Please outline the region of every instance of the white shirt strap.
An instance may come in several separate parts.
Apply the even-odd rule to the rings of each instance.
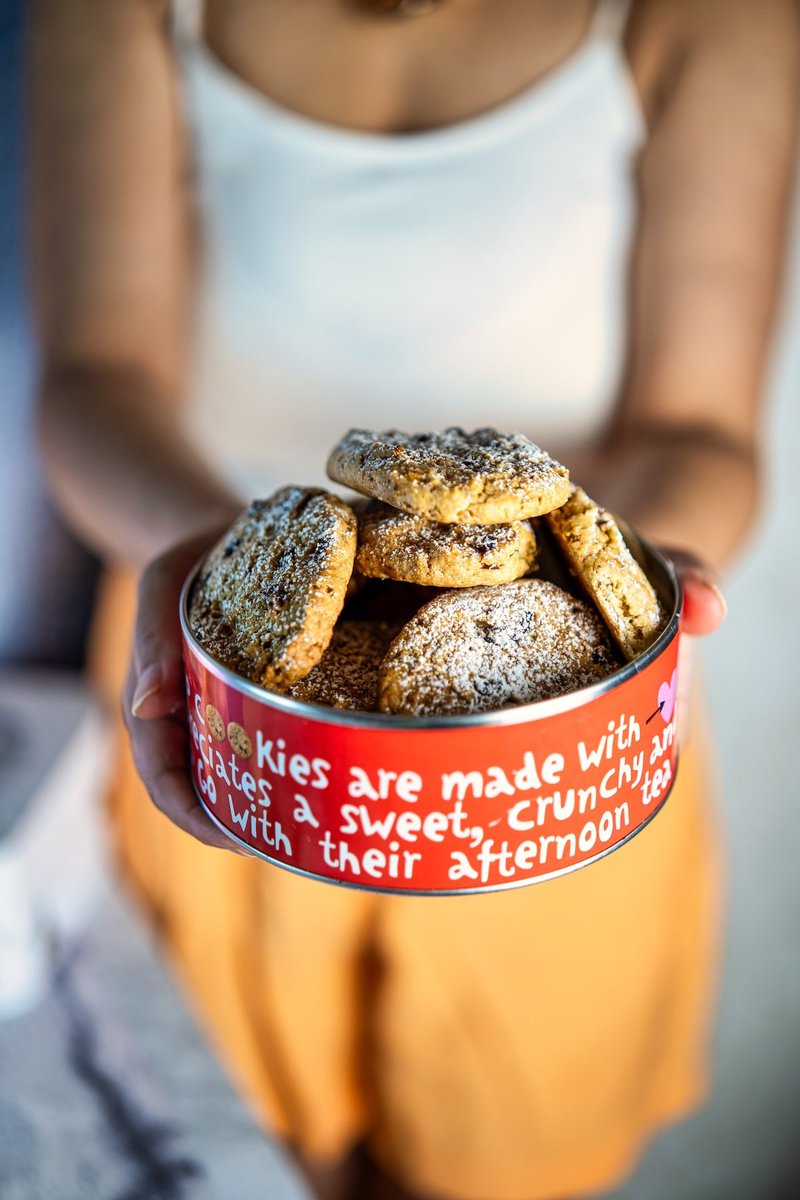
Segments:
[[[622,42],[631,6],[631,0],[597,0],[595,11],[591,23],[589,35],[590,40],[618,43]]]
[[[200,38],[202,29],[202,0],[172,0],[172,26],[174,35],[180,40],[189,41],[195,41]]]

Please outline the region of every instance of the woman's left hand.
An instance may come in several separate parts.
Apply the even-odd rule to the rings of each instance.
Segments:
[[[661,547],[673,562],[681,579],[684,591],[683,629],[688,635],[703,636],[714,632],[722,623],[727,613],[727,605],[720,587],[719,579],[713,569],[687,550]]]

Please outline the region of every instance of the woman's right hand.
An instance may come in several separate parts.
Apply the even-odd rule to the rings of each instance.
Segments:
[[[137,615],[131,661],[122,699],[123,716],[129,733],[136,767],[153,802],[174,824],[203,843],[241,853],[203,811],[193,789],[189,770],[187,713],[179,609],[180,592],[188,572],[216,538],[208,533],[181,543],[155,559],[143,572],[139,585]]]

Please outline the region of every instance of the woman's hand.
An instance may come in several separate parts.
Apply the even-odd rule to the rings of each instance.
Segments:
[[[174,824],[203,843],[242,853],[215,825],[200,806],[191,783],[188,762],[188,728],[180,627],[178,611],[180,593],[188,571],[216,538],[207,533],[181,543],[153,561],[144,572],[139,585],[138,606],[132,658],[122,700],[123,715],[130,737],[136,767],[153,802]]]
[[[727,606],[716,574],[712,568],[688,551],[663,547],[665,553],[674,563],[684,589],[684,605],[683,628],[686,633],[695,636],[703,636],[714,632],[721,624],[727,613]]]

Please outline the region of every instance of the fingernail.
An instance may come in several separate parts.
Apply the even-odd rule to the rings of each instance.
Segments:
[[[707,578],[704,581],[706,586],[714,593],[718,600],[722,610],[723,618],[727,616],[728,610],[727,602],[722,591],[716,582]]]
[[[152,664],[144,670],[140,676],[135,689],[131,705],[133,715],[138,716],[146,700],[159,691],[162,681],[162,672],[159,664]]]

